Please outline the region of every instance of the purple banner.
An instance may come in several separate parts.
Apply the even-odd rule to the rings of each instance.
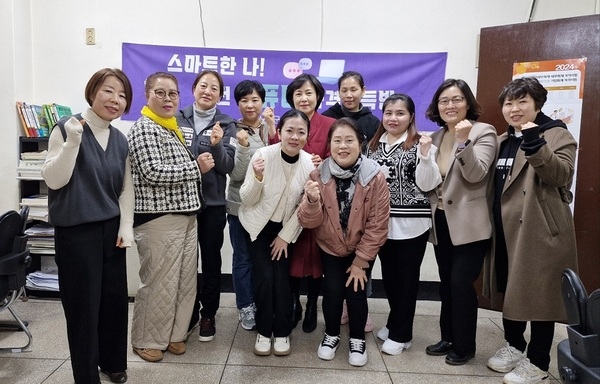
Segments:
[[[134,92],[133,103],[129,114],[123,116],[123,120],[137,120],[146,101],[144,94],[144,79],[156,71],[170,72],[177,77],[181,93],[180,108],[190,105],[194,102],[191,86],[197,74],[205,69],[217,70],[223,77],[225,83],[224,98],[218,105],[220,110],[236,119],[241,117],[233,96],[233,90],[240,81],[246,79],[258,80],[266,89],[266,105],[273,108],[278,117],[291,108],[284,98],[288,84],[301,73],[309,73],[318,77],[327,92],[318,111],[323,112],[338,101],[337,79],[345,70],[357,71],[363,75],[367,91],[361,103],[370,108],[377,117],[381,118],[381,107],[386,98],[392,93],[405,93],[412,97],[416,104],[417,125],[419,130],[430,131],[437,129],[436,125],[425,118],[425,111],[436,89],[444,81],[447,53],[353,53],[278,51],[163,46],[122,43],[122,68],[131,80]]]

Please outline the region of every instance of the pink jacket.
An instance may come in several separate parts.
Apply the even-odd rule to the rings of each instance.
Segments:
[[[333,161],[329,157],[319,168],[310,174],[311,179],[318,182],[321,195],[319,202],[310,203],[305,195],[299,207],[298,219],[303,228],[317,228],[317,243],[321,249],[332,255],[345,257],[355,252],[354,265],[363,268],[369,268],[369,261],[374,260],[380,248],[387,239],[390,208],[388,185],[382,172],[374,161],[364,158],[355,188],[350,215],[345,238],[340,223],[340,215],[336,193],[336,183],[330,173],[326,161]]]

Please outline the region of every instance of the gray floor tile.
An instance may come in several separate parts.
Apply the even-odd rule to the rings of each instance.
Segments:
[[[348,325],[341,326],[342,342],[333,361],[322,361],[315,354],[325,329],[322,313],[319,309],[317,330],[309,334],[303,333],[300,322],[291,335],[292,353],[285,357],[270,356],[264,357],[254,356],[253,348],[257,332],[243,330],[238,321],[234,294],[222,294],[220,309],[216,317],[217,333],[213,342],[200,342],[196,332],[189,337],[186,354],[177,357],[166,352],[163,362],[147,363],[128,349],[128,383],[186,383],[190,382],[215,383],[303,383],[317,380],[318,384],[329,383],[500,383],[502,375],[487,369],[486,362],[504,343],[501,312],[478,310],[477,351],[475,358],[465,365],[456,367],[445,364],[444,357],[426,356],[425,347],[439,340],[439,302],[418,301],[414,325],[412,347],[398,356],[389,356],[380,352],[382,342],[376,338],[376,332],[386,324],[389,307],[386,299],[369,299],[369,312],[374,324],[374,332],[366,334],[368,361],[366,367],[356,368],[348,364]],[[18,354],[0,353],[0,383],[53,384],[72,383],[72,378],[64,317],[59,300],[31,299],[27,302],[19,301],[13,307],[28,322],[35,339],[30,351]],[[550,373],[557,384],[558,370],[556,366],[556,344],[567,337],[565,325],[556,325]],[[0,346],[17,344],[26,337],[19,332],[0,332]],[[0,321],[13,319],[7,310],[0,314]],[[133,304],[129,304],[129,324],[130,328]],[[100,375],[102,383],[110,383],[106,375]],[[306,297],[302,296],[301,301],[305,306]]]

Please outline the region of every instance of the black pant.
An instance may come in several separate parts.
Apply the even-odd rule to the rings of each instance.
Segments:
[[[198,275],[197,294],[192,319],[192,323],[197,322],[197,315],[199,310],[202,318],[214,318],[218,309],[220,304],[221,284],[221,269],[222,263],[221,250],[224,240],[224,231],[226,223],[226,206],[207,206],[197,215],[198,229],[198,236],[200,255],[199,265],[201,266],[201,274]],[[200,311],[200,302],[202,307]]]
[[[105,221],[85,224],[69,227],[55,227],[55,237],[56,263],[58,267],[60,296],[66,319],[68,341],[74,378],[76,383],[100,383],[98,367],[110,372],[121,372],[127,370],[127,347],[128,299],[125,249],[115,247],[119,225],[119,217]]]
[[[527,325],[527,321],[516,321],[503,318],[503,323],[506,341],[512,346],[524,353],[527,347],[527,356],[532,364],[544,371],[548,371],[550,360],[550,352],[552,345],[555,323],[551,321],[531,321],[530,338],[530,342],[528,346],[524,337],[524,333]]]
[[[413,325],[420,278],[420,270],[429,235],[429,230],[421,235],[411,239],[398,240],[388,239],[379,251],[383,283],[390,308],[390,312],[386,326],[389,330],[389,338],[396,342],[410,342],[413,337]]]
[[[336,336],[340,335],[340,319],[342,314],[343,302],[345,298],[347,304],[349,321],[349,338],[365,339],[365,334],[364,329],[368,314],[368,306],[366,293],[366,289],[361,289],[359,284],[357,292],[355,292],[353,283],[346,287],[345,285],[349,275],[346,271],[350,267],[355,256],[354,253],[344,257],[333,256],[320,249],[321,258],[324,276],[323,279],[323,301],[322,306],[326,327],[325,332],[331,336]],[[371,267],[366,270],[368,279],[370,275]],[[370,265],[372,268],[373,261]]]
[[[253,266],[252,272],[254,277],[253,282],[256,309],[255,320],[258,333],[264,336],[284,337],[289,336],[292,330],[292,307],[289,274],[290,259],[292,255],[292,245],[288,244],[288,257],[283,256],[278,260],[271,260],[271,244],[282,228],[283,224],[269,221],[260,233],[255,241],[251,242],[248,236]]]
[[[438,244],[434,248],[437,263],[440,277],[440,292],[441,306],[440,323],[442,340],[452,342],[455,353],[462,356],[476,352],[476,333],[478,304],[476,291],[473,284],[480,274],[485,256],[490,247],[490,239],[478,241],[457,246],[453,245],[449,232],[444,210],[437,210],[435,214],[436,232]]]

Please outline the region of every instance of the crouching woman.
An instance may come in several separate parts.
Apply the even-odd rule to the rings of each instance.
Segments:
[[[369,312],[365,288],[376,256],[387,237],[390,208],[389,191],[385,177],[376,162],[361,155],[361,146],[364,139],[355,122],[348,118],[341,118],[332,125],[328,138],[331,155],[310,175],[311,179],[305,184],[305,193],[299,209],[298,219],[303,228],[317,228],[317,243],[319,247],[324,274],[323,291],[323,310],[326,326],[325,335],[318,349],[319,359],[332,360],[340,343],[340,323],[343,301],[347,302],[349,318],[349,363],[354,366],[365,366],[367,359],[364,326]]]

